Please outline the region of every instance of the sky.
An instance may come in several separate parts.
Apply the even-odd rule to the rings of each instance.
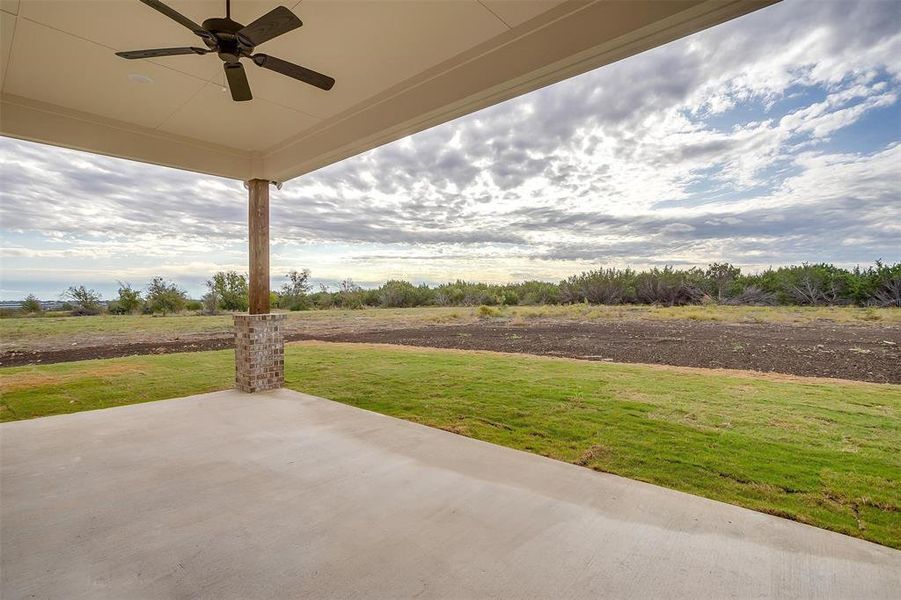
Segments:
[[[367,287],[394,277],[429,283],[462,279],[501,282],[530,279],[554,280],[597,267],[701,266],[725,260],[752,272],[771,266],[825,261],[844,266],[901,260],[901,1],[785,1],[755,13],[381,147],[285,183],[271,198],[272,271],[274,288],[289,269],[310,268],[314,281],[333,286],[345,277]],[[240,182],[29,143],[0,137],[0,299],[18,299],[29,293],[55,300],[68,285],[85,284],[112,298],[120,280],[142,288],[155,274],[173,279],[198,298],[209,275],[218,270],[246,271],[246,192]]]

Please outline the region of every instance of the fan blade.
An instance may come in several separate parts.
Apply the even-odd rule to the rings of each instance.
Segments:
[[[266,68],[309,84],[327,91],[331,89],[335,83],[335,79],[304,67],[264,54],[257,54],[252,56],[253,61],[259,66]]]
[[[175,21],[199,35],[201,35],[197,32],[204,32],[203,28],[199,25],[173,9],[158,0],[140,0],[141,2],[165,15]]]
[[[185,47],[181,48],[173,48],[153,49],[130,51],[117,52],[116,55],[128,59],[142,59],[169,56],[194,54],[201,55],[209,53],[209,50],[193,47]]]
[[[236,35],[243,44],[254,47],[283,34],[302,26],[302,21],[287,8],[279,6],[238,31]]]
[[[252,99],[252,95],[244,68],[240,62],[234,63],[225,63],[224,66],[226,76],[233,100],[238,101],[248,101]]]

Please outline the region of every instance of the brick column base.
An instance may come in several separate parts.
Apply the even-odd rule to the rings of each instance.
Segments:
[[[283,324],[286,314],[257,314],[245,315],[234,315],[235,331],[236,389],[250,393],[280,388],[284,382],[284,339]]]

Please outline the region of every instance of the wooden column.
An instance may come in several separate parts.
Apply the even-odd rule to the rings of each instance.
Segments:
[[[253,179],[247,182],[249,194],[248,229],[249,243],[249,314],[266,314],[270,312],[269,299],[270,292],[269,249],[269,180]]]

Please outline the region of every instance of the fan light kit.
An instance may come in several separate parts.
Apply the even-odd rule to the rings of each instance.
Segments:
[[[241,58],[250,58],[256,65],[296,79],[324,90],[330,90],[336,82],[333,78],[295,64],[264,54],[254,54],[255,47],[265,42],[302,26],[302,21],[287,8],[279,6],[246,26],[230,19],[230,0],[226,0],[226,16],[222,18],[208,18],[199,25],[158,0],[139,0],[189,29],[203,40],[207,48],[191,47],[168,48],[118,52],[118,56],[128,59],[141,59],[180,55],[203,55],[215,52],[223,62],[226,79],[234,101],[247,101],[253,98]]]
[[[132,73],[127,76],[129,80],[134,83],[144,84],[148,84],[153,83],[153,79],[148,76],[142,74],[136,73]]]

